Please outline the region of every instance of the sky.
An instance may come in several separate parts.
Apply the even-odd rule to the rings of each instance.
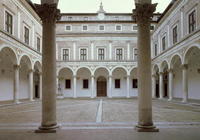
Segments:
[[[108,13],[131,13],[135,6],[134,5],[134,0],[63,0],[59,0],[59,3],[58,7],[61,11],[63,13],[95,13],[98,11],[100,3],[102,1],[104,8],[104,10]],[[152,3],[158,3],[157,9],[156,12],[160,12],[162,13],[171,1],[172,0],[152,0]],[[33,3],[38,3],[39,5],[41,0],[32,0]]]

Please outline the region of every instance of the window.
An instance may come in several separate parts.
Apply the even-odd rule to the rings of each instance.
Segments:
[[[100,31],[104,31],[105,30],[105,26],[103,25],[99,25],[99,29]]]
[[[154,30],[155,26],[154,28],[154,25],[151,25],[150,28],[150,30]]]
[[[133,79],[132,82],[132,88],[138,88],[138,80],[137,79]]]
[[[80,49],[80,60],[87,60],[87,55],[86,51],[88,50],[85,49]]]
[[[115,79],[115,88],[120,88],[120,79]]]
[[[104,60],[104,50],[105,49],[102,48],[98,49],[98,60]]]
[[[138,56],[138,49],[136,47],[134,50],[134,60],[137,60]]]
[[[87,83],[89,83],[88,79],[83,79],[83,89],[88,89],[89,88],[89,84]]]
[[[166,39],[165,35],[162,39],[162,50],[164,51],[166,48]]]
[[[177,43],[178,39],[178,36],[177,27],[176,25],[173,29],[173,44]]]
[[[13,34],[13,17],[10,13],[9,14],[6,10],[5,15],[6,13],[5,18],[5,28],[8,33]]]
[[[71,80],[70,79],[66,79],[65,82],[65,87],[66,89],[70,89],[71,87]]]
[[[40,52],[40,46],[41,42],[39,37],[37,37],[37,51]]]
[[[24,27],[24,41],[28,46],[29,44],[29,30],[25,25]]]
[[[116,25],[115,27],[116,31],[122,31],[122,26],[120,25]]]
[[[72,29],[71,30],[71,25],[67,25],[66,27],[66,31],[71,31]]]
[[[82,28],[83,31],[87,31],[88,30],[88,26],[87,25],[83,25]]]
[[[64,61],[69,60],[69,49],[63,49],[63,59]]]
[[[193,33],[191,32],[195,31],[196,27],[196,11],[195,10],[191,12],[188,17],[189,25],[189,33]]]
[[[158,47],[156,43],[154,46],[154,56],[157,56],[158,54]]]
[[[122,60],[123,54],[122,56],[123,51],[122,48],[118,48],[120,49],[116,49],[116,60]]]
[[[138,26],[137,25],[133,25],[132,29],[133,31],[137,31],[138,30]]]

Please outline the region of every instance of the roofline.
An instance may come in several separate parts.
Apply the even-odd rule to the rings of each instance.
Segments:
[[[61,16],[66,15],[98,15],[98,13],[61,13]],[[131,13],[105,13],[105,15],[134,15]],[[154,13],[154,15],[161,15],[161,13]]]

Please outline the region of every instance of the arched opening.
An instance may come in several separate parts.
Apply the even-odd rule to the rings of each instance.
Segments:
[[[40,81],[41,83],[40,79],[41,81],[40,77],[41,71],[41,66],[40,62],[37,61],[34,65],[34,69],[33,80],[33,85],[34,83],[33,87],[34,91],[33,94],[34,94],[33,98],[37,99],[40,98],[41,94],[40,92],[41,92],[40,88],[43,88],[39,86],[41,86]]]
[[[107,81],[105,77],[101,76],[97,78],[97,97],[106,97],[107,95]]]
[[[200,93],[199,95],[200,87],[200,62],[199,64],[200,60],[200,49],[196,47],[191,47],[193,48],[190,48],[187,52],[185,56],[185,61],[187,65],[188,63],[187,78],[188,76],[188,98],[191,99],[200,99]]]
[[[168,63],[165,61],[164,61],[161,66],[161,68],[163,72],[163,85],[164,83],[163,88],[164,88],[163,91],[164,92],[163,95],[164,98],[168,98],[169,97],[168,92],[168,88],[169,84],[168,86],[169,81],[168,74],[168,68],[169,70]]]
[[[13,100],[14,90],[14,65],[18,64],[17,63],[17,59],[15,54],[13,50],[7,47],[5,48],[3,48],[0,53],[0,101],[11,100]]]
[[[156,79],[155,88],[155,97],[158,98],[160,97],[159,88],[159,69],[157,65],[155,65],[153,71],[153,72],[155,75],[155,81]]]

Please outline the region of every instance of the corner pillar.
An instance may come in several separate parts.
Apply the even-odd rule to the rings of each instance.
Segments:
[[[14,65],[14,96],[13,94],[14,103],[18,104],[19,102],[20,104],[19,99],[19,73],[20,65]]]

